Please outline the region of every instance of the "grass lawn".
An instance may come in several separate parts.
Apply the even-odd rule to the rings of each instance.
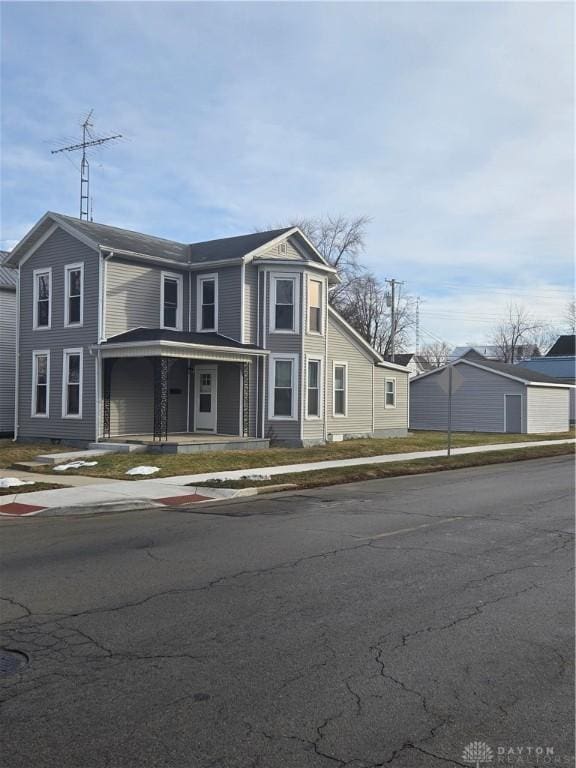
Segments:
[[[565,444],[556,446],[540,446],[494,453],[489,452],[456,456],[413,460],[409,462],[393,462],[382,465],[370,465],[311,471],[277,476],[261,481],[241,480],[220,482],[214,481],[198,484],[207,487],[239,488],[272,486],[284,484],[290,484],[299,489],[306,489],[375,479],[435,472],[495,464],[507,463],[539,458],[574,454],[574,446]]]
[[[65,474],[74,474],[122,479],[142,479],[125,475],[126,470],[139,465],[153,465],[161,469],[153,478],[216,471],[252,468],[327,460],[366,457],[385,454],[442,449],[446,447],[446,434],[437,432],[415,432],[410,436],[401,438],[357,439],[309,448],[274,448],[256,451],[219,451],[203,453],[162,455],[158,454],[113,454],[99,458],[96,466],[70,470]],[[540,440],[575,438],[576,430],[565,433],[546,435],[517,435],[494,433],[459,433],[453,435],[453,447],[461,447],[500,443]],[[46,444],[28,453],[27,458],[46,451]],[[53,474],[53,470],[39,468],[39,471]],[[17,447],[7,451],[13,457]],[[17,460],[27,460],[22,458],[9,460],[9,464]],[[21,450],[30,450],[28,445]],[[0,457],[3,448],[0,444]]]
[[[48,483],[36,482],[32,485],[25,485],[8,488],[0,488],[0,496],[5,496],[17,494],[24,494],[32,492],[54,490],[64,488],[65,486],[53,483]]]
[[[61,452],[73,450],[69,447],[59,445],[53,445],[49,442],[29,443],[15,443],[10,439],[0,439],[0,469],[6,469],[12,467],[14,463],[34,460],[36,456],[41,454]]]

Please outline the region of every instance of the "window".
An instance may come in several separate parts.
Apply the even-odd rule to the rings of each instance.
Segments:
[[[271,367],[269,401],[269,417],[273,419],[296,419],[296,392],[297,372],[297,355],[287,355],[272,355],[270,362]]]
[[[198,276],[197,293],[197,331],[218,331],[218,278],[217,274]]]
[[[182,303],[183,279],[181,275],[166,272],[162,272],[161,297],[161,327],[171,329],[182,330]]]
[[[298,313],[296,309],[298,305],[298,277],[293,274],[281,274],[271,275],[270,328],[272,332],[287,333],[298,333]]]
[[[31,415],[37,417],[47,417],[49,414],[49,397],[50,375],[50,357],[48,351],[33,351],[33,366],[32,376],[33,380],[32,393],[32,402]]]
[[[321,360],[308,360],[307,375],[307,418],[320,418],[321,414]]]
[[[385,408],[396,408],[396,378],[386,378],[385,381]]]
[[[322,331],[321,313],[322,299],[322,282],[317,280],[309,280],[308,287],[309,321],[309,331],[313,333],[321,333]]]
[[[342,363],[334,362],[333,375],[333,416],[347,416],[347,363]]]
[[[71,349],[63,351],[63,376],[62,399],[62,417],[82,418],[82,384],[83,366],[82,349]]]
[[[34,298],[33,325],[34,329],[41,329],[50,328],[51,324],[51,302],[52,272],[50,267],[49,269],[35,270],[33,274],[34,284]]]
[[[84,264],[75,264],[65,266],[65,305],[64,322],[65,326],[81,326],[83,321],[83,280]]]

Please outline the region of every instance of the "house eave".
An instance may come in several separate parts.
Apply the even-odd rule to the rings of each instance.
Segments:
[[[212,345],[206,345],[173,341],[159,341],[125,342],[113,343],[107,342],[90,346],[92,350],[99,351],[102,358],[108,358],[163,357],[175,357],[225,361],[232,362],[250,362],[257,357],[265,357],[270,353],[266,350],[249,350]]]

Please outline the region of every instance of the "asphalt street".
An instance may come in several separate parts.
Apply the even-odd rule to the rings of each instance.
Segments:
[[[492,764],[521,765],[573,765],[574,471],[570,456],[427,475],[374,481],[298,493],[265,496],[213,506],[81,517],[2,520],[1,526],[2,647],[24,652],[30,661],[18,675],[2,678],[2,763],[5,768],[279,768],[470,766],[462,751],[470,742],[484,742],[493,752]],[[536,748],[547,749],[552,763],[537,755]]]

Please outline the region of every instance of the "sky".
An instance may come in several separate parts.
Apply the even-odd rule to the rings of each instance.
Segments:
[[[443,339],[452,344],[485,343],[510,302],[519,304],[558,328],[574,286],[574,10],[571,2],[454,2],[198,2],[2,2],[1,248],[9,250],[48,209],[78,216],[79,154],[50,152],[79,140],[83,118],[92,108],[95,135],[122,134],[124,138],[90,154],[94,220],[189,243],[288,223],[296,218],[335,215],[370,217],[362,263],[379,276],[404,281],[403,291],[421,298],[421,342]]]

